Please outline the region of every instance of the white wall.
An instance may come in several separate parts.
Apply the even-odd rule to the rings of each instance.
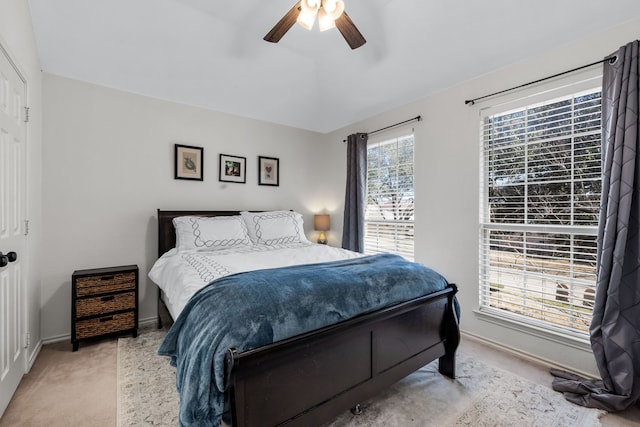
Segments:
[[[25,0],[4,0],[0,8],[0,43],[8,52],[11,58],[17,65],[21,73],[27,79],[27,104],[30,108],[31,120],[27,128],[27,189],[28,193],[27,206],[27,217],[30,221],[30,233],[27,240],[27,253],[19,255],[25,267],[25,293],[27,313],[27,328],[31,338],[28,353],[29,360],[31,364],[36,354],[40,338],[40,280],[39,269],[42,239],[41,194],[42,98],[42,78],[28,4]]]
[[[70,335],[71,274],[77,269],[136,264],[140,267],[140,319],[145,320],[156,316],[156,287],[146,276],[157,256],[156,209],[294,209],[304,214],[308,237],[313,239],[312,214],[324,208],[323,190],[315,185],[328,173],[320,161],[322,136],[314,133],[154,99],[51,75],[44,74],[45,137],[43,172],[44,251],[47,255],[42,265],[42,335],[49,340]],[[204,182],[174,179],[174,143],[204,147]],[[220,153],[247,157],[246,184],[218,182],[218,157]],[[259,155],[280,158],[280,187],[257,186],[257,159]]]
[[[615,51],[621,46],[638,38],[639,19],[601,34],[558,48],[552,52],[497,71],[340,130],[326,137],[330,140],[338,140],[351,133],[371,131],[421,114],[424,120],[411,126],[415,126],[415,175],[416,205],[415,242],[416,260],[433,267],[459,286],[459,297],[462,307],[461,326],[464,331],[538,357],[559,365],[596,375],[597,371],[592,353],[586,344],[567,345],[556,342],[553,337],[540,338],[535,332],[526,333],[487,321],[474,312],[478,307],[479,159],[479,110],[484,106],[490,105],[491,101],[481,102],[474,106],[465,105],[465,99],[481,96],[561,72],[596,61]],[[345,174],[341,171],[332,178],[335,185],[345,181]],[[335,159],[343,155],[339,149],[335,149]]]

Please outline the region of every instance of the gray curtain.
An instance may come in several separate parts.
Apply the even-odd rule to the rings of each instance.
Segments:
[[[364,227],[366,199],[367,157],[367,145],[368,135],[365,133],[357,133],[348,136],[347,141],[347,178],[345,199],[342,246],[343,248],[362,253],[364,250]]]
[[[605,62],[604,66],[602,102],[602,152],[603,159],[602,192],[598,239],[596,296],[590,329],[591,343],[602,381],[589,381],[565,372],[552,370],[557,377],[553,383],[554,389],[564,392],[567,399],[580,405],[612,411],[622,410],[638,402],[640,394],[640,142],[638,137],[639,99],[639,41],[634,41],[619,49],[614,63]]]

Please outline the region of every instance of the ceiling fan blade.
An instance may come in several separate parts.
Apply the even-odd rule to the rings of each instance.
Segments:
[[[301,9],[301,1],[298,1],[280,20],[263,39],[268,42],[277,43],[296,22],[296,21]]]
[[[346,12],[343,12],[339,18],[335,20],[336,26],[347,42],[351,48],[351,49],[355,49],[365,44],[366,40],[365,39]]]

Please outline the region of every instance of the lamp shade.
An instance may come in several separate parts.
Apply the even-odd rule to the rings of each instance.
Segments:
[[[331,9],[325,8],[325,10],[332,20],[336,20],[337,19],[343,14],[344,10],[344,3],[342,0],[338,0],[333,3],[335,3]]]
[[[321,8],[318,13],[318,22],[320,31],[325,31],[332,28],[335,28],[335,23],[333,18],[326,12],[324,8]]]
[[[314,229],[317,231],[328,231],[330,228],[330,215],[326,214],[319,214],[314,216]]]
[[[296,20],[299,25],[308,30],[312,29],[315,22],[317,11],[312,9],[312,11],[303,9],[300,12]]]
[[[321,3],[321,1],[317,0],[301,0],[300,5],[302,11],[312,12],[315,16],[315,14],[319,8]]]

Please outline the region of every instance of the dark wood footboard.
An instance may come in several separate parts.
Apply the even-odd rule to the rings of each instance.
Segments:
[[[439,358],[439,371],[453,379],[455,372],[455,352],[459,342],[458,322],[453,303],[456,287],[452,285],[446,290],[382,310],[368,314],[290,339],[239,354],[232,349],[228,352],[227,369],[233,426],[302,426],[317,425],[331,420],[341,413],[374,396],[385,388],[434,360]]]

